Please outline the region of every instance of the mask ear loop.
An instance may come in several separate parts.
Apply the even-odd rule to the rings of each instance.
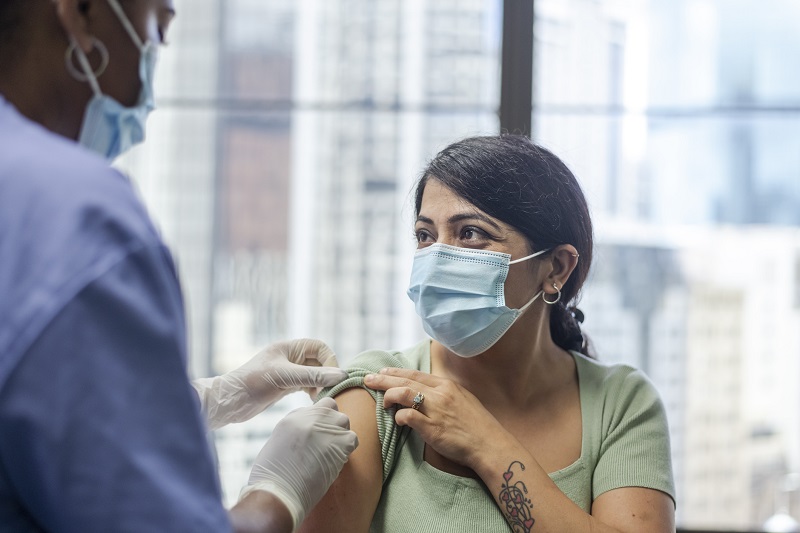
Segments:
[[[549,247],[548,249],[544,249],[527,256],[511,261],[509,261],[509,265],[515,264],[524,261],[538,256],[550,251]]]
[[[137,47],[142,52],[144,48],[144,44],[142,40],[131,23],[129,19],[120,5],[117,0],[107,0],[110,6]]]
[[[109,63],[109,54],[107,49],[103,43],[98,39],[94,37],[91,38],[93,46],[101,56],[101,62],[97,69],[93,70],[88,59],[83,51],[77,44],[74,38],[70,37],[70,44],[67,49],[65,55],[65,61],[67,70],[72,77],[77,80],[83,82],[88,82],[96,95],[102,94],[97,79],[103,74]],[[75,66],[72,58],[74,52],[83,72],[80,72]]]
[[[509,265],[515,264],[535,257],[543,254],[551,250],[549,249],[544,249],[522,258],[511,261],[509,261]],[[520,314],[524,313],[525,310],[532,305],[532,303],[541,295],[544,301],[543,292],[545,291],[541,290],[533,296],[528,302],[519,309]]]
[[[535,300],[539,298],[541,295],[544,301],[544,299],[543,295],[545,291],[541,290],[533,296],[526,304],[519,309],[519,311],[520,315],[525,312],[526,309],[532,305]]]

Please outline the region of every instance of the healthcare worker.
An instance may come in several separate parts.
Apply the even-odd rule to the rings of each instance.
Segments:
[[[186,342],[183,304],[174,264],[128,181],[107,163],[144,137],[145,120],[153,105],[152,80],[158,48],[175,13],[171,0],[3,0],[0,4],[0,531],[161,532],[292,531],[325,492],[358,442],[346,418],[329,399],[295,411],[282,420],[256,460],[238,504],[226,514],[204,430],[251,417],[289,391],[331,385],[343,378],[328,347],[305,339],[271,346],[231,373],[190,383],[186,374]],[[198,404],[209,419],[205,425]]]

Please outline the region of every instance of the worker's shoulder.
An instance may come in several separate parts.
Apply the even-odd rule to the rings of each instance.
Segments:
[[[7,230],[22,230],[33,236],[43,233],[51,236],[60,235],[63,242],[78,244],[84,240],[98,240],[106,244],[132,241],[159,242],[158,237],[129,180],[108,165],[106,161],[70,140],[61,137],[18,115],[5,113],[3,117],[5,123],[0,126],[0,145],[4,146],[0,164],[0,220]],[[0,230],[0,239],[4,240],[10,236]]]
[[[73,142],[55,135],[21,116],[0,99],[0,224],[0,323],[0,378],[45,326],[86,287],[129,259],[140,267],[174,277],[174,271],[159,237],[129,182],[100,158],[96,157]]]

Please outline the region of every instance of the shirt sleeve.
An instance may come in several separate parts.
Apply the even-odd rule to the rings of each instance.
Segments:
[[[671,460],[670,441],[666,413],[659,394],[651,382],[638,370],[631,369],[620,378],[606,385],[610,395],[606,398],[608,408],[603,417],[604,436],[600,449],[599,457],[593,476],[593,499],[610,490],[625,487],[642,487],[663,491],[675,501],[675,494]]]
[[[154,245],[135,250],[96,279],[67,304],[31,346],[0,392],[0,471],[24,512],[40,527],[51,532],[222,532],[231,531],[199,411],[197,398],[189,383],[185,366],[185,329],[179,286],[162,247]]]
[[[372,350],[358,355],[346,370],[349,377],[335,386],[323,389],[318,396],[317,401],[325,397],[334,397],[345,390],[356,387],[361,387],[368,391],[376,402],[376,415],[383,465],[383,483],[385,483],[394,465],[397,454],[409,431],[409,427],[396,425],[394,419],[396,407],[385,409],[383,405],[384,392],[368,388],[364,384],[364,379],[367,374],[376,373],[381,369],[389,367],[404,368],[411,368],[411,364],[400,353]]]

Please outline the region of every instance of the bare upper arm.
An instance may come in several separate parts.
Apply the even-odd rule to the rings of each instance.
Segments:
[[[593,502],[591,515],[602,523],[623,532],[664,533],[675,533],[675,514],[674,503],[671,497],[662,491],[638,487],[626,487],[608,491],[602,494]]]
[[[359,445],[350,457],[336,480],[323,498],[311,512],[299,528],[298,532],[318,532],[367,533],[381,495],[382,481],[382,468],[381,445],[378,437],[375,402],[370,393],[361,388],[353,388],[344,391],[335,397],[340,411],[348,415],[350,419],[351,429],[358,435]]]

